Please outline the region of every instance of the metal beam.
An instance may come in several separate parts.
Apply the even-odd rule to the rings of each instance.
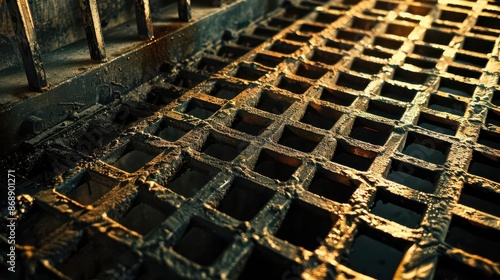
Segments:
[[[149,0],[135,0],[135,10],[137,26],[138,30],[138,34],[147,38],[148,39],[153,39],[154,37],[153,26],[151,18],[150,4]]]
[[[30,89],[34,91],[38,91],[42,92],[48,88],[47,80],[40,53],[40,49],[37,41],[32,17],[29,5],[27,0],[7,0],[9,10],[14,27],[25,71],[28,81]]]
[[[106,56],[104,40],[101,27],[97,4],[96,0],[80,0],[80,6],[85,27],[86,35],[89,49],[91,57],[91,59],[99,61],[106,61]]]

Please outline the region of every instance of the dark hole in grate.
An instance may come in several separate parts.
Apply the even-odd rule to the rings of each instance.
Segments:
[[[209,228],[215,226],[207,226],[203,227],[191,222],[181,239],[176,243],[173,249],[180,254],[190,260],[203,266],[208,266],[214,263],[228,246],[230,242],[228,237],[218,233],[215,229]]]
[[[297,246],[301,246],[310,251],[314,251],[319,246],[321,241],[325,238],[338,218],[327,211],[307,203],[302,202],[297,200],[293,200],[280,227],[275,235],[277,237],[287,241]],[[308,230],[304,230],[305,227]]]
[[[268,119],[263,118],[260,116],[249,113],[245,111],[237,111],[237,113],[232,123],[231,128],[255,136],[259,135],[269,126],[272,121]]]
[[[454,136],[458,128],[459,123],[455,121],[439,117],[429,114],[425,113],[421,113],[418,120],[417,125],[423,128],[431,130],[435,132]]]
[[[235,77],[251,81],[253,81],[257,80],[266,74],[266,72],[258,70],[252,67],[245,65],[241,65],[243,66],[239,66],[236,72]]]
[[[229,143],[218,139],[212,135],[210,135],[201,150],[201,152],[224,161],[231,161],[239,155],[248,145],[247,143],[240,141],[236,141],[239,143]]]
[[[300,76],[312,79],[318,79],[325,75],[328,71],[325,69],[311,65],[303,63],[300,63],[296,70],[294,74]]]
[[[210,180],[216,172],[202,166],[195,165],[191,162],[185,162],[166,186],[170,190],[185,197],[192,197],[206,185]]]
[[[475,33],[477,34],[490,36],[497,37],[500,33],[500,32],[492,30],[493,29],[486,29],[476,28],[472,28],[471,31],[471,33]]]
[[[284,18],[272,18],[267,24],[270,26],[278,28],[284,28],[290,25],[294,22],[293,20],[289,20]]]
[[[393,160],[389,168],[390,168],[387,179],[392,181],[406,186],[419,191],[429,193],[433,193],[435,189],[435,185],[440,175],[437,172],[422,168],[409,163],[403,162],[397,160]]]
[[[347,51],[353,48],[355,46],[352,44],[347,43],[336,41],[338,40],[333,40],[327,39],[325,43],[325,46],[341,50],[345,50]]]
[[[363,52],[364,55],[366,55],[379,58],[386,59],[390,58],[394,55],[391,53],[389,53],[373,49],[364,49]]]
[[[296,33],[287,33],[284,37],[284,39],[290,40],[298,42],[308,42],[311,38],[311,36],[308,36],[300,35]]]
[[[472,97],[476,87],[476,85],[457,81],[446,78],[441,78],[439,85],[438,90],[444,92],[460,96],[468,97]]]
[[[316,17],[314,20],[321,23],[328,24],[332,23],[337,20],[340,16],[335,14],[333,14],[326,12],[318,12]]]
[[[452,114],[460,116],[463,116],[464,113],[467,105],[466,103],[458,100],[444,97],[436,95],[431,95],[429,102],[428,108],[435,110]]]
[[[310,103],[307,108],[303,116],[300,120],[302,122],[320,128],[324,129],[328,129],[332,128],[334,124],[335,124],[342,115],[342,113],[336,110],[311,103]]]
[[[172,122],[165,118],[161,120],[159,125],[154,134],[155,135],[161,138],[170,142],[174,142],[178,140],[188,132],[191,130],[189,129],[178,126]]]
[[[135,125],[137,124],[147,117],[151,116],[152,114],[146,110],[143,110],[127,104],[123,104],[117,112],[113,120],[116,123],[126,127],[130,127]]]
[[[34,214],[30,214],[29,218],[20,223],[16,224],[19,226],[15,229],[17,234],[16,243],[23,245],[27,245],[36,247],[40,247],[44,245],[42,241],[58,228],[65,222],[65,219],[61,219],[58,215],[50,214],[46,212],[39,206],[36,203],[30,211]]]
[[[356,98],[356,96],[337,90],[333,89],[325,88],[322,91],[320,99],[329,102],[337,104],[343,106],[349,106],[353,103]]]
[[[484,274],[484,272],[479,269],[471,267],[467,265],[451,259],[445,256],[438,257],[438,260],[433,279],[438,280],[447,280],[452,279],[457,280],[480,279],[495,279],[494,276]]]
[[[421,6],[410,5],[407,10],[407,12],[413,14],[423,16],[427,15],[430,11],[432,9],[427,7]]]
[[[203,101],[202,100],[193,98],[188,101],[186,105],[180,108],[180,111],[185,113],[186,114],[191,115],[197,118],[204,119],[206,119],[212,116],[216,111],[220,109],[220,106],[215,104],[210,103]]]
[[[366,35],[362,33],[347,31],[343,30],[339,30],[337,33],[336,38],[354,42],[357,42],[364,38]]]
[[[238,94],[244,90],[244,88],[243,88],[231,83],[227,83],[222,81],[217,81],[212,87],[212,88],[208,94],[216,97],[229,100],[235,98]]]
[[[286,277],[291,277],[285,279],[299,278],[302,273],[302,269],[300,265],[279,255],[275,252],[260,245],[255,245],[253,250],[242,271],[239,276],[238,280],[272,279],[282,279]]]
[[[224,58],[235,59],[236,59],[244,55],[248,52],[248,50],[244,48],[239,48],[225,45],[221,47],[217,54],[219,56]]]
[[[340,71],[338,78],[336,82],[336,85],[350,88],[361,91],[365,89],[369,83],[371,81],[370,80],[360,77],[345,73],[341,72]]]
[[[481,129],[478,140],[478,143],[492,148],[500,150],[500,133],[495,132],[482,129]]]
[[[323,137],[318,135],[312,134],[292,127],[286,126],[285,127],[278,142],[280,144],[291,148],[297,150],[305,152],[312,152],[316,147]]]
[[[173,87],[153,87],[151,91],[146,95],[145,101],[152,104],[157,105],[166,105],[178,98],[183,94],[183,90]]]
[[[136,171],[141,168],[155,157],[158,154],[151,154],[151,153],[133,149],[127,149],[120,158],[110,164],[124,171],[131,173]]]
[[[283,98],[278,95],[271,93],[267,91],[263,91],[260,98],[258,103],[256,106],[256,108],[275,114],[281,114],[287,110],[291,105],[293,101]]]
[[[487,116],[485,121],[486,125],[491,125],[500,126],[500,112],[490,109],[488,112]]]
[[[217,72],[222,69],[227,65],[227,63],[214,58],[203,57],[200,61],[197,66],[197,69],[204,71],[209,71],[207,72],[213,73]]]
[[[465,184],[462,190],[458,203],[498,217],[500,217],[500,194],[491,190],[485,188],[479,185]]]
[[[359,140],[377,145],[384,145],[391,134],[393,127],[388,125],[372,121],[361,117],[357,117],[353,125],[353,127],[349,135],[351,137]]]
[[[270,50],[276,52],[286,54],[290,54],[294,52],[300,48],[300,46],[289,44],[280,41],[276,41],[270,48]]]
[[[391,39],[380,37],[376,37],[372,45],[379,46],[390,49],[398,49],[402,46],[403,42],[404,41],[402,41]]]
[[[403,21],[409,24],[414,23],[414,24],[418,24],[420,21],[419,19],[412,17],[413,18],[407,17],[406,16],[408,15],[401,14],[403,15],[399,15],[396,19],[396,20],[401,21]]]
[[[254,48],[263,43],[264,41],[265,43],[265,39],[259,38],[257,38],[253,36],[245,35],[241,35],[238,39],[236,43],[236,44],[240,45],[244,47],[249,47]]]
[[[189,71],[185,70],[181,70],[179,74],[177,75],[172,83],[172,84],[176,86],[181,87],[188,89],[190,89],[194,87],[205,80],[207,78],[206,77],[196,73]]]
[[[360,2],[362,1],[360,0],[343,0],[342,3],[342,4],[352,6],[350,5],[355,5],[359,3]]]
[[[119,260],[118,256],[122,256],[125,250],[112,243],[108,240],[103,240],[95,239],[85,244],[80,244],[78,249],[66,260],[62,263],[56,266],[58,270],[71,279],[79,280],[88,279],[95,279],[95,276],[99,275],[99,272],[111,269],[116,266]],[[82,243],[85,241],[79,241]]]
[[[476,26],[486,27],[489,28],[496,29],[500,29],[500,19],[495,17],[485,16],[479,16],[476,22]]]
[[[253,35],[270,38],[277,34],[279,31],[280,33],[280,29],[272,28],[268,28],[261,26],[258,27],[254,29]]]
[[[482,68],[486,67],[487,63],[488,63],[488,59],[480,57],[474,56],[469,55],[458,52],[457,52],[454,58],[454,62],[466,65]]]
[[[409,64],[425,69],[430,69],[435,67],[437,63],[437,62],[429,60],[426,60],[409,57],[406,57],[404,62],[407,64]]]
[[[296,171],[297,167],[301,164],[300,160],[283,155],[277,153],[266,149],[261,151],[255,166],[254,171],[264,176],[282,181],[287,181],[292,175]]]
[[[392,240],[384,240],[382,239],[363,232],[358,232],[355,237],[351,249],[347,258],[343,263],[354,270],[377,279],[392,279],[395,272],[402,259],[404,252],[401,248],[394,247]]]
[[[254,218],[257,214],[273,196],[273,192],[267,188],[246,179],[236,177],[233,182],[226,196],[222,200],[217,209],[218,210],[236,219],[243,221],[248,221]]]
[[[320,26],[313,25],[307,24],[303,24],[299,27],[299,31],[303,33],[317,33],[322,31],[323,29],[324,31],[324,27]]]
[[[498,239],[498,233],[496,230],[482,226],[475,225],[458,216],[453,216],[445,241],[448,244],[452,246],[463,250],[467,252],[485,257],[497,262],[500,261],[500,256],[498,253],[500,249],[500,242]]]
[[[478,79],[481,77],[482,73],[483,72],[473,71],[475,70],[466,69],[462,67],[448,66],[447,71],[446,69],[447,72],[465,77]]]
[[[162,203],[155,198],[147,194],[140,193],[130,208],[117,222],[129,229],[130,229],[142,235],[146,235],[159,225],[169,216],[174,212],[174,208]]]
[[[370,100],[368,107],[366,112],[376,115],[391,119],[400,120],[403,115],[405,111],[405,108],[399,107],[394,105],[379,101],[375,100]]]
[[[387,11],[395,9],[398,5],[397,3],[382,1],[377,1],[374,6],[374,9],[387,10]]]
[[[485,54],[491,53],[494,47],[494,41],[487,40],[473,37],[465,37],[464,41],[463,42],[462,49]]]
[[[399,36],[405,37],[406,38],[412,32],[414,28],[413,26],[409,26],[396,24],[390,24],[387,26],[386,33],[389,34],[393,34]]]
[[[64,193],[68,197],[84,205],[88,205],[92,204],[102,197],[118,184],[118,182],[108,178],[89,171],[83,171],[58,188],[58,192]]]
[[[415,97],[417,93],[417,91],[408,88],[395,85],[388,83],[384,83],[384,84],[381,89],[380,94],[381,96],[386,97],[405,102],[411,102]]]
[[[291,79],[287,77],[282,77],[279,81],[278,85],[276,86],[282,89],[287,90],[293,93],[298,94],[302,94],[310,88],[311,86],[310,84]]]
[[[373,162],[376,154],[370,151],[364,150],[359,148],[355,148],[348,145],[342,143],[338,143],[331,161],[341,165],[356,169],[362,171],[367,171]]]
[[[359,72],[370,74],[376,74],[382,69],[383,65],[381,64],[376,63],[364,60],[359,58],[355,58],[353,61],[350,69]]]
[[[428,74],[415,72],[406,70],[402,68],[398,67],[395,72],[393,79],[412,84],[424,84],[427,80],[429,76]]]
[[[467,14],[463,13],[446,10],[442,10],[440,15],[439,19],[444,20],[456,22],[462,22],[467,18]]]
[[[409,132],[406,139],[405,145],[403,149],[403,153],[407,155],[427,161],[437,164],[442,164],[446,162],[446,159],[450,149],[451,145],[447,142],[434,138],[424,135],[413,132]]]
[[[328,65],[333,65],[340,61],[342,59],[342,55],[325,51],[316,49],[313,52],[312,56],[310,56],[309,60],[314,61],[320,62],[324,63]]]
[[[311,9],[309,8],[305,8],[294,6],[291,6],[287,7],[285,12],[283,15],[284,18],[295,20],[296,19],[304,17],[306,15],[311,12]]]
[[[263,54],[260,53],[255,56],[254,61],[265,66],[271,67],[275,67],[285,59],[283,57],[279,57]]]
[[[376,26],[377,25],[377,21],[356,17],[355,16],[352,20],[351,27],[357,29],[366,30],[370,30]]]
[[[472,160],[469,167],[468,172],[472,174],[480,176],[491,180],[496,182],[500,182],[500,158],[495,156],[491,155],[484,154],[477,151],[473,152]]]
[[[373,204],[370,209],[371,213],[410,228],[415,228],[419,227],[425,209],[424,205],[418,202],[409,200],[391,193],[382,189],[378,189]]]
[[[419,45],[415,45],[414,49],[413,50],[413,54],[434,58],[440,58],[442,55],[444,51],[444,50],[436,48],[429,46]]]
[[[452,33],[446,33],[441,31],[430,29],[425,32],[425,34],[423,40],[424,41],[428,43],[433,43],[443,45],[447,45],[450,43],[454,36]]]
[[[357,188],[355,184],[351,182],[351,179],[342,175],[334,174],[324,170],[318,170],[315,174],[307,190],[313,193],[326,198],[330,200],[342,203],[347,203]]]

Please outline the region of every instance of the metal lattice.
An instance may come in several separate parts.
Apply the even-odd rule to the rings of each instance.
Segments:
[[[499,140],[500,110],[499,57],[500,9],[497,2],[477,1],[341,1],[305,1],[279,9],[270,17],[239,34],[228,34],[219,48],[172,74],[171,69],[122,97],[119,106],[98,106],[97,115],[64,141],[52,141],[43,155],[64,172],[65,160],[73,155],[78,163],[58,178],[58,183],[31,196],[31,208],[19,228],[19,241],[27,277],[87,279],[174,279],[178,278],[241,279],[342,279],[365,275],[379,279],[458,279],[498,277],[500,257],[500,189]]]

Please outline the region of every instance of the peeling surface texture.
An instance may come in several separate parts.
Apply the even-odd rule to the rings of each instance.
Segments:
[[[498,279],[500,275],[500,178],[499,35],[500,7],[497,1],[464,1],[322,0],[274,2],[250,0],[231,3],[223,1],[192,2],[192,21],[156,25],[153,17],[154,40],[129,47],[152,51],[130,52],[129,69],[118,56],[85,75],[75,76],[73,82],[87,88],[92,98],[63,99],[56,105],[46,102],[37,103],[37,111],[51,111],[51,105],[66,109],[42,124],[33,109],[32,118],[22,126],[38,135],[25,135],[22,142],[1,164],[17,170],[19,239],[16,249],[22,259],[24,278],[63,279],[74,276],[83,279]],[[1,225],[0,253],[6,254],[6,225]],[[253,6],[261,17],[241,19]],[[107,83],[108,87],[90,88],[89,83]],[[6,200],[1,205],[2,218],[7,215]],[[209,28],[220,28],[223,21],[226,31],[217,33]],[[155,62],[148,70],[134,66]],[[178,17],[177,6],[168,15]],[[216,11],[207,17],[201,11]]]

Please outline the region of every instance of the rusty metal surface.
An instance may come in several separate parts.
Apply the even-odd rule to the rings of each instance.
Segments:
[[[40,92],[47,89],[48,85],[46,79],[45,71],[43,65],[40,54],[40,49],[36,37],[34,26],[32,19],[30,8],[27,1],[23,0],[15,0],[11,1],[7,1],[13,24],[17,37],[17,41],[22,58],[23,64],[25,70],[29,85],[32,90]]]
[[[33,158],[21,163],[31,171],[22,185],[21,204],[27,209],[19,216],[21,232],[17,249],[23,253],[23,271],[41,278],[110,279],[338,279],[371,277],[379,279],[498,279],[500,256],[500,208],[499,145],[500,126],[499,35],[500,8],[492,1],[343,1],[305,1],[287,6],[240,32],[225,32],[222,41],[184,65],[164,65],[156,78],[106,104],[98,104],[80,112],[78,122],[54,127],[23,143]],[[41,125],[32,117],[33,130]]]

